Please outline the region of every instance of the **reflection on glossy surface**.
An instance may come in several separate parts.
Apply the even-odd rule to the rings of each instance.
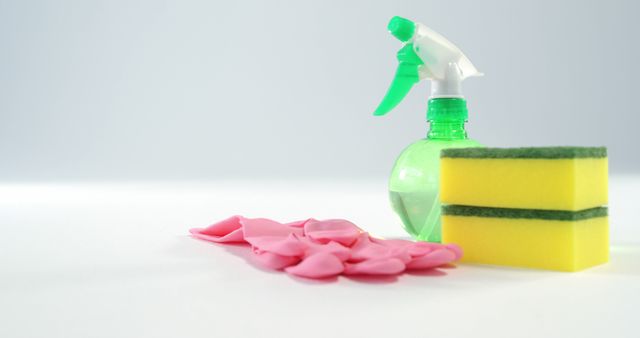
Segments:
[[[394,166],[389,183],[389,193],[392,206],[401,219],[405,230],[415,238],[419,240],[434,242],[441,242],[439,190],[439,166],[440,150],[445,148],[474,147],[481,145],[475,141],[468,139],[449,140],[423,139],[412,144],[401,153]]]

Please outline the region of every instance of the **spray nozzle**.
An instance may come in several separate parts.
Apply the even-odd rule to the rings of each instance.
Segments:
[[[402,42],[406,42],[412,38],[414,34],[415,30],[415,24],[410,20],[398,16],[394,16],[390,21],[387,28],[391,34]]]
[[[431,93],[431,98],[462,98],[461,83],[467,77],[481,75],[462,51],[438,33],[421,24],[396,16],[391,19],[388,25],[388,29],[393,36],[406,44],[399,51],[397,55],[399,63],[394,79],[384,98],[375,111],[374,115],[384,115],[390,111],[403,100],[414,84],[425,78],[432,80]]]

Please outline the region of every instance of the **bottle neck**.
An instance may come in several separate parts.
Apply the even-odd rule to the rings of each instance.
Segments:
[[[464,128],[465,122],[463,119],[458,121],[430,121],[430,128],[427,135],[427,139],[442,140],[460,140],[467,139],[467,133]]]
[[[467,119],[468,114],[466,102],[463,98],[433,98],[428,101],[427,119],[430,123],[430,129],[427,135],[427,139],[442,140],[462,140],[467,139],[467,133],[463,127]]]

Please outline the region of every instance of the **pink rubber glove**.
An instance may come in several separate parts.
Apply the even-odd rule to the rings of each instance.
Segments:
[[[283,224],[263,218],[251,219],[240,216],[234,216],[205,228],[197,228],[189,230],[194,237],[208,241],[219,243],[249,243],[257,261],[265,267],[277,270],[283,270],[293,275],[309,278],[326,278],[341,274],[350,275],[395,275],[407,270],[430,269],[450,263],[459,259],[462,254],[461,248],[453,244],[444,245],[435,243],[417,242],[396,239],[390,240],[374,238],[349,221],[337,219],[329,220],[319,220],[311,219]]]

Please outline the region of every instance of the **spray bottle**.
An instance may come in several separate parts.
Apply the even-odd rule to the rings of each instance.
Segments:
[[[426,114],[430,127],[426,137],[412,144],[403,151],[397,159],[389,181],[389,191],[392,206],[403,222],[405,230],[418,240],[434,242],[441,242],[439,187],[439,164],[440,150],[444,148],[461,147],[475,147],[481,144],[468,138],[464,127],[468,114],[466,102],[461,93],[461,82],[468,77],[482,75],[458,48],[442,36],[425,26],[400,17],[393,17],[389,23],[388,28],[391,34],[405,44],[396,55],[399,62],[395,77],[383,100],[374,112],[376,116],[384,115],[398,105],[417,82],[424,79],[431,79],[431,93]]]

